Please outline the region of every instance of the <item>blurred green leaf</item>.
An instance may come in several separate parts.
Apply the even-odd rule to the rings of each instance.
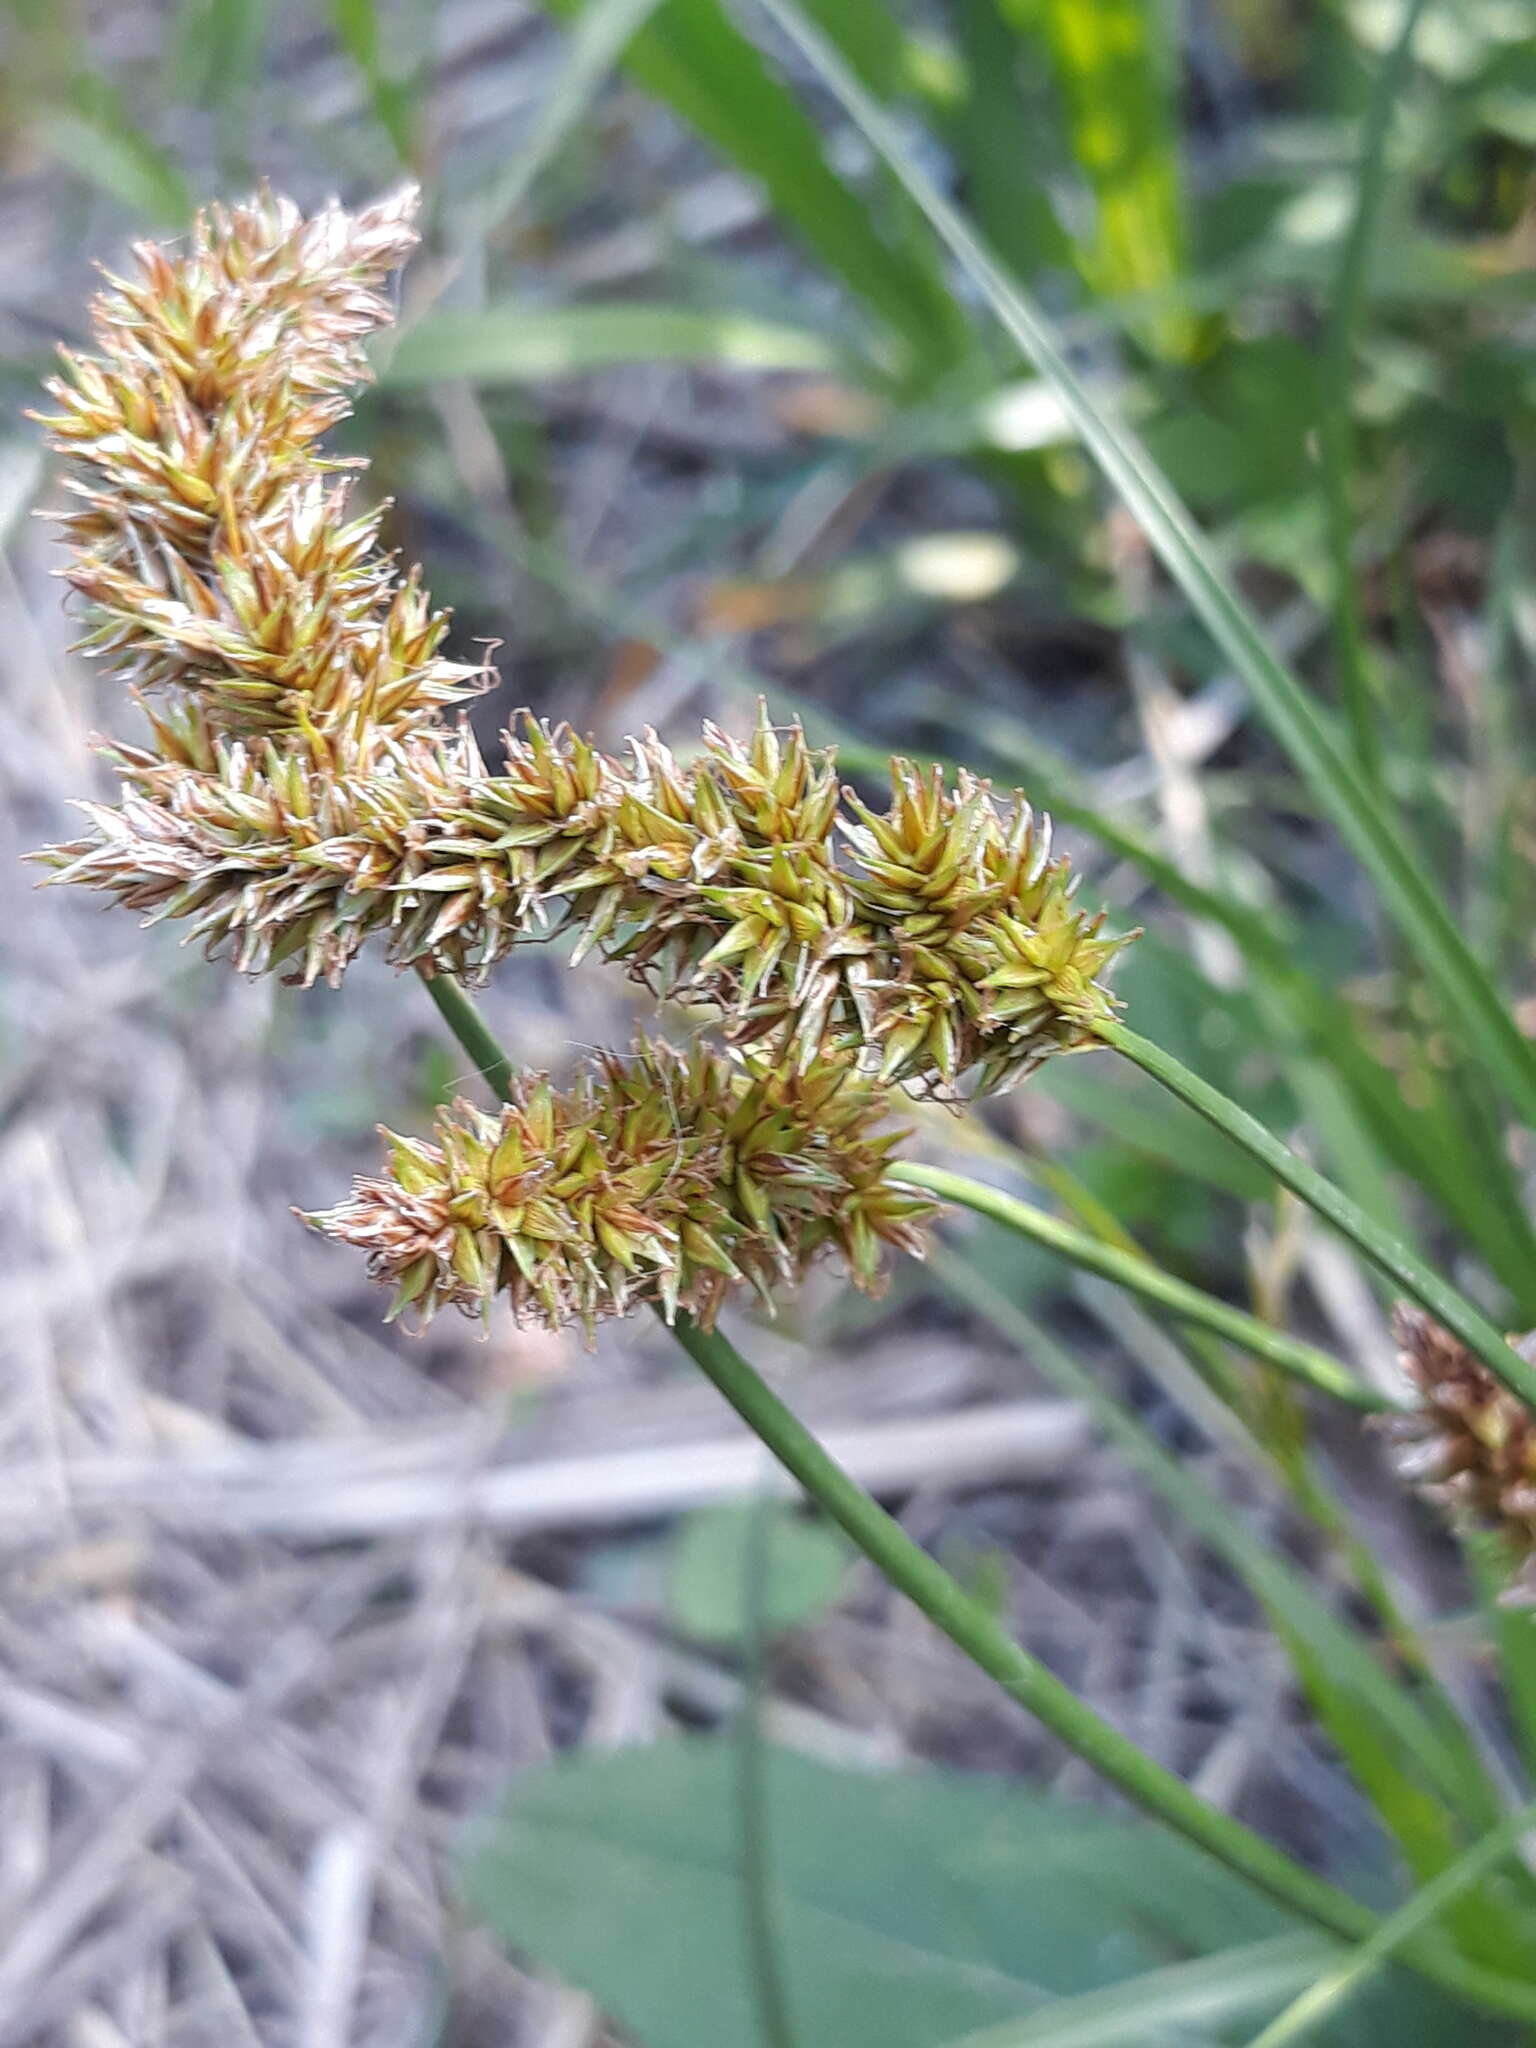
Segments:
[[[165,228],[182,229],[191,217],[192,199],[186,180],[170,156],[134,118],[122,94],[106,76],[88,71],[74,81],[66,100],[42,111],[36,131],[59,162],[112,196],[135,215]]]
[[[399,160],[406,165],[415,165],[418,153],[416,93],[412,82],[385,57],[387,37],[381,30],[376,0],[328,0],[331,21],[341,47],[351,57],[361,77],[376,119],[389,139]]]
[[[186,96],[199,104],[224,107],[247,91],[260,76],[270,25],[270,0],[183,0],[170,50],[177,97]]]
[[[1074,165],[1091,192],[1095,218],[1083,255],[1084,271],[1097,292],[1109,296],[1143,293],[1168,294],[1184,270],[1184,237],[1175,106],[1179,88],[1178,48],[1159,0],[1097,0],[1089,7],[1076,0],[1000,0],[1017,25],[1039,38],[1050,57],[1063,102]],[[1197,329],[1170,295],[1160,309],[1135,324],[1160,350],[1176,357],[1190,351]]]
[[[738,369],[832,371],[846,366],[835,344],[811,330],[761,321],[739,313],[635,301],[610,304],[532,305],[504,302],[480,310],[431,313],[404,332],[383,370],[382,383],[401,387],[458,378],[489,385],[523,382],[590,371],[622,362],[672,360],[722,363]]]
[[[747,1635],[750,1619],[747,1600],[754,1505],[727,1504],[697,1509],[683,1518],[674,1537],[670,1575],[670,1606],[674,1620],[687,1635],[714,1643],[737,1643]],[[764,1590],[762,1624],[769,1632],[791,1628],[815,1617],[835,1600],[853,1555],[846,1540],[832,1526],[790,1509],[772,1509],[771,1539],[767,1545],[768,1575]]]
[[[1008,1781],[931,1769],[879,1776],[837,1771],[780,1750],[765,1755],[774,1901],[797,2048],[934,2048],[976,2030],[1047,2014],[1053,2004],[1223,1950],[1289,1938],[1320,1967],[1339,1949],[1295,1926],[1187,1843],[1144,1826],[1033,1794]],[[585,1989],[646,2048],[758,2048],[757,2018],[747,1969],[730,1744],[697,1738],[606,1757],[575,1757],[520,1777],[505,1816],[481,1829],[465,1876],[469,1906],[509,1945]],[[1461,2017],[1426,1989],[1388,1977],[1325,2038],[1337,2048],[1432,2048],[1453,2040],[1474,2048],[1508,2037]],[[1167,2031],[1159,2048],[1194,2048],[1189,2031]],[[1295,1985],[1272,1983],[1260,2010],[1272,2010]]]
[[[574,20],[561,68],[520,147],[478,194],[472,211],[475,230],[483,235],[520,207],[539,174],[578,124],[640,26],[653,13],[660,0],[588,0]]]

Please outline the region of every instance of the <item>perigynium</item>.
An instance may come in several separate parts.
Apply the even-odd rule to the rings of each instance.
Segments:
[[[354,216],[333,205],[308,220],[275,196],[203,215],[181,248],[139,247],[136,278],[112,281],[93,309],[98,354],[65,356],[48,425],[76,505],[61,517],[89,652],[125,683],[148,717],[148,743],[106,748],[121,785],[117,804],[83,803],[87,830],[40,855],[60,879],[97,887],[152,920],[171,919],[239,969],[335,983],[369,942],[399,965],[478,984],[517,945],[562,934],[620,965],[656,997],[711,1011],[729,1054],[607,1056],[565,1096],[531,1083],[498,1120],[460,1105],[441,1122],[436,1147],[392,1139],[391,1170],[315,1221],[359,1244],[421,1319],[446,1300],[474,1309],[504,1291],[518,1312],[585,1326],[644,1300],[711,1320],[727,1287],[748,1282],[765,1301],[829,1249],[868,1287],[886,1246],[916,1249],[926,1201],[884,1179],[889,1089],[954,1096],[1009,1087],[1050,1054],[1088,1047],[1113,1007],[1100,977],[1121,944],[1075,902],[1071,872],[1026,802],[964,775],[956,789],[898,759],[883,810],[841,787],[833,752],[761,716],[746,741],[706,724],[694,757],[682,761],[649,730],[612,756],[570,731],[521,714],[492,773],[453,706],[489,679],[441,654],[447,620],[379,545],[382,508],[355,508],[356,470],[318,447],[368,372],[362,342],[390,318],[383,284],[414,243],[409,191]]]

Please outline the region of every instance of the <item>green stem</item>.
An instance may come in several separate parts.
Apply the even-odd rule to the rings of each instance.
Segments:
[[[1467,1346],[1510,1391],[1529,1406],[1536,1407],[1536,1372],[1512,1348],[1488,1318],[1328,1180],[1288,1148],[1263,1125],[1156,1045],[1114,1019],[1095,1026],[1098,1036],[1223,1132],[1351,1241],[1390,1278]]]
[[[718,1330],[706,1332],[686,1313],[679,1313],[672,1331],[694,1362],[781,1465],[893,1586],[923,1612],[957,1649],[1132,1802],[1203,1849],[1289,1910],[1354,1944],[1370,1939],[1379,1923],[1374,1914],[1244,1825],[1211,1805],[1094,1711],[1011,1637],[987,1608],[975,1599],[849,1476]],[[1439,1944],[1410,1956],[1418,1969],[1455,1995],[1493,2010],[1536,2022],[1536,1989],[1490,1973]],[[441,1013],[460,1043],[503,1096],[511,1089],[512,1068],[461,989],[441,977],[427,984]]]
[[[1137,1804],[1167,1822],[1283,1904],[1348,1939],[1363,1939],[1375,1921],[1362,1907],[1236,1821],[1212,1807],[1079,1700],[1063,1682],[1017,1644],[995,1618],[859,1487],[718,1331],[705,1332],[686,1315],[678,1316],[676,1334],[702,1372],[790,1473],[871,1562],[970,1659],[1014,1699]]]
[[[494,1093],[504,1100],[511,1096],[514,1068],[470,999],[456,982],[446,975],[423,976],[421,980],[449,1029]]]
[[[773,1897],[763,1713],[768,1673],[767,1613],[771,1575],[771,1545],[777,1504],[772,1489],[762,1483],[750,1508],[743,1568],[744,1618],[742,1649],[742,1699],[737,1713],[735,1771],[744,1929],[756,1996],[758,2029],[764,2048],[795,2048]]]
[[[1394,1405],[1365,1385],[1330,1354],[1287,1334],[1161,1270],[1144,1257],[1097,1238],[1009,1194],[942,1168],[903,1162],[891,1168],[889,1177],[966,1207],[1153,1302],[1180,1319],[1232,1341],[1281,1370],[1346,1403],[1365,1410],[1381,1410]]]

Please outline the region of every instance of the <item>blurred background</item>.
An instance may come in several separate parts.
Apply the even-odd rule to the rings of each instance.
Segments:
[[[1523,1202],[1482,1201],[1508,1162],[1477,1086],[1402,993],[1351,862],[1069,431],[902,192],[769,14],[736,0],[6,0],[0,33],[0,2044],[746,2044],[763,2037],[725,1894],[735,1859],[725,1776],[624,1772],[628,1753],[683,1731],[728,1738],[746,1700],[807,1773],[782,1788],[784,1868],[864,1871],[866,1917],[787,1885],[797,1955],[873,1941],[899,2002],[817,2006],[805,2040],[917,2048],[1008,2019],[1072,1949],[1105,1982],[1143,1954],[1081,1848],[1039,1895],[1051,1805],[1008,1881],[1014,1919],[1042,1930],[1038,1963],[934,1936],[940,1905],[873,1901],[874,1871],[945,1870],[954,1772],[991,1771],[1077,1805],[1105,1796],[811,1518],[763,1499],[763,1460],[661,1332],[643,1321],[579,1342],[443,1318],[420,1340],[386,1329],[360,1262],[295,1222],[375,1161],[375,1123],[416,1131],[467,1077],[416,982],[364,960],[337,993],[250,984],[66,890],[37,894],[22,854],[69,833],[68,799],[109,790],[88,738],[133,716],[76,658],[39,506],[58,500],[28,407],[57,342],[84,344],[94,266],[264,178],[305,205],[423,181],[426,231],[372,387],[339,437],[392,504],[387,534],[503,678],[474,714],[486,745],[519,704],[617,742],[648,723],[685,748],[705,716],[742,731],[760,694],[866,774],[894,750],[969,766],[1044,803],[1118,926],[1148,926],[1117,980],[1144,1029],[1367,1190],[1407,1177],[1430,1237],[1449,1220],[1529,1322],[1536,1286]],[[1089,387],[1134,418],[1286,653],[1386,763],[1388,783],[1480,952],[1528,995],[1535,791],[1529,772],[1536,8],[1526,0],[1432,0],[1408,16],[1393,0],[816,0],[813,15],[914,155],[1056,320]],[[1170,1451],[1333,1591],[1343,1581],[1229,1440],[1197,1359],[1122,1295],[970,1224],[872,1304],[825,1283],[742,1341],[869,1485],[1087,1698],[1215,1799],[1330,1870],[1380,1867],[1377,1827],[1311,1718],[1252,1592],[1139,1475],[1127,1443]],[[969,1122],[917,1108],[912,1145],[1135,1237],[1167,1265],[1390,1374],[1383,1307],[1352,1265],[1205,1128],[1126,1074],[1067,1060]],[[505,965],[484,1004],[514,1056],[561,1074],[637,1020],[623,983],[551,947]],[[1449,1559],[1354,1431],[1323,1447],[1340,1490],[1416,1607],[1441,1610]],[[462,1888],[463,1832],[520,1778],[545,1787],[496,1876]],[[934,1794],[868,1834],[828,1787],[895,1773]],[[1052,1337],[1132,1421],[1118,1442],[1065,1380]],[[1297,1007],[1298,962],[1333,1003]]]

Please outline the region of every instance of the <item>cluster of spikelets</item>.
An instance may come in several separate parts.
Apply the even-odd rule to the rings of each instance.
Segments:
[[[1393,1439],[1398,1472],[1461,1524],[1492,1532],[1500,1539],[1517,1573],[1510,1595],[1523,1601],[1536,1598],[1536,1417],[1455,1337],[1420,1308],[1400,1304],[1393,1315],[1400,1361],[1419,1398],[1415,1408],[1382,1423]],[[1528,1362],[1536,1362],[1536,1332],[1508,1340]]]
[[[650,1303],[672,1320],[681,1307],[709,1328],[727,1291],[745,1281],[770,1308],[778,1288],[796,1283],[822,1253],[837,1253],[859,1285],[875,1287],[886,1248],[919,1252],[931,1201],[885,1177],[896,1134],[879,1130],[888,1109],[882,1093],[842,1068],[807,1077],[747,1072],[706,1047],[685,1056],[662,1044],[639,1044],[628,1057],[606,1052],[569,1092],[557,1092],[544,1075],[520,1079],[498,1115],[461,1101],[439,1114],[435,1144],[387,1133],[388,1171],[356,1182],[349,1200],[306,1221],[367,1251],[371,1272],[394,1287],[391,1317],[408,1310],[424,1322],[446,1303],[477,1314],[501,1294],[516,1313],[558,1327],[575,1321],[590,1335],[598,1320]]]
[[[490,775],[465,727],[377,736],[366,750],[244,737],[218,740],[160,721],[157,750],[115,750],[127,790],[120,806],[86,806],[90,833],[50,852],[62,878],[103,888],[150,917],[185,918],[209,949],[254,972],[291,960],[296,980],[337,979],[367,941],[377,938],[396,962],[477,982],[516,944],[574,930],[577,957],[595,947],[665,999],[709,1006],[742,1051],[809,1067],[833,1057],[922,1091],[951,1092],[968,1072],[978,1093],[1010,1086],[1051,1053],[1089,1046],[1111,1003],[1098,978],[1121,943],[1076,905],[1070,871],[1022,802],[1005,812],[985,786],[963,776],[957,793],[898,760],[888,810],[876,814],[840,788],[831,751],[810,748],[798,727],[780,735],[763,719],[745,746],[706,725],[701,753],[684,766],[650,733],[621,761],[530,718],[506,737],[503,772]]]
[[[67,459],[69,578],[86,605],[85,645],[144,704],[151,743],[111,749],[122,801],[85,805],[87,831],[42,855],[61,879],[97,887],[152,919],[171,918],[242,970],[333,982],[371,941],[398,964],[478,982],[514,945],[562,933],[615,961],[660,998],[709,1008],[736,1062],[674,1066],[654,1048],[602,1068],[569,1098],[529,1095],[490,1133],[466,1111],[446,1122],[436,1151],[393,1140],[395,1171],[324,1217],[322,1227],[362,1244],[420,1312],[506,1290],[520,1309],[585,1323],[644,1298],[710,1315],[724,1286],[792,1284],[812,1255],[833,1247],[867,1285],[882,1242],[911,1243],[915,1200],[882,1181],[881,1086],[945,1094],[1007,1087],[1052,1053],[1090,1047],[1111,1003],[1099,979],[1120,943],[1075,904],[1072,877],[1027,805],[894,762],[888,806],[873,810],[840,785],[832,754],[761,720],[746,744],[706,726],[701,752],[682,763],[650,732],[610,757],[567,730],[524,717],[493,774],[451,706],[487,679],[440,654],[446,620],[378,544],[380,513],[352,509],[353,475],[318,446],[367,372],[361,344],[390,317],[382,286],[412,245],[412,194],[351,216],[333,205],[309,220],[275,197],[204,215],[184,249],[139,248],[137,277],[111,281],[93,308],[99,355],[66,354],[48,427]],[[479,1166],[547,1127],[560,1161],[525,1207],[556,1235],[530,1234]],[[736,1120],[771,1124],[760,1167],[745,1171]],[[681,1147],[659,1134],[682,1090],[699,1127]]]

